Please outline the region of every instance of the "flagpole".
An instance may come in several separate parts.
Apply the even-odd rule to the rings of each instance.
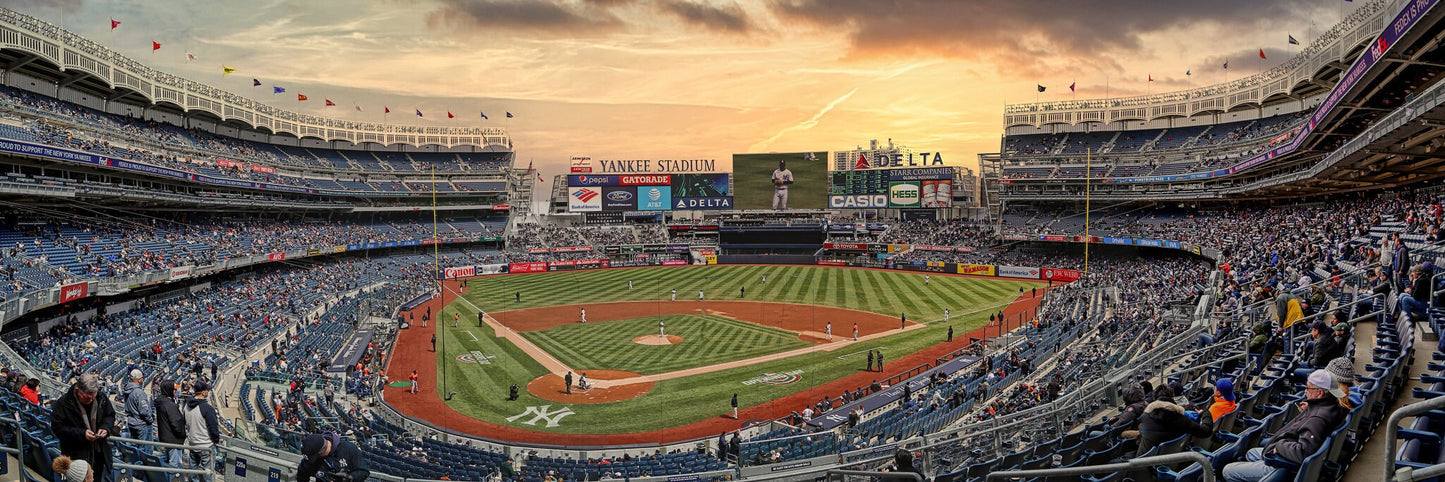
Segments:
[[[1090,235],[1091,191],[1092,178],[1091,159],[1091,148],[1086,148],[1086,184],[1085,188],[1086,198],[1086,219],[1084,235],[1085,248],[1084,273],[1088,273],[1090,247],[1091,241]]]

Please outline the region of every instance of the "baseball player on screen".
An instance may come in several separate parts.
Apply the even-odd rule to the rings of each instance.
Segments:
[[[779,160],[779,168],[772,173],[772,180],[774,187],[774,193],[772,201],[772,208],[775,210],[786,210],[788,201],[788,186],[793,184],[794,180],[792,172],[786,168],[786,160]]]

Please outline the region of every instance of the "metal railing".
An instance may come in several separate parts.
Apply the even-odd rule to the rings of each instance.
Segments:
[[[1445,464],[1430,467],[1416,470],[1409,467],[1395,469],[1395,460],[1397,451],[1396,441],[1400,428],[1400,424],[1405,418],[1412,417],[1434,410],[1445,409],[1445,397],[1436,397],[1416,403],[1407,405],[1392,413],[1387,422],[1387,430],[1385,438],[1386,446],[1384,456],[1383,480],[1404,482],[1427,479],[1439,475],[1445,474]]]
[[[1201,480],[1205,482],[1213,482],[1215,478],[1210,459],[1201,453],[1189,451],[1172,454],[1135,458],[1126,462],[1089,466],[992,472],[986,476],[986,481],[1042,478],[1040,477],[1065,477],[1107,473],[1125,472],[1165,465],[1188,463],[1192,462],[1202,467]]]

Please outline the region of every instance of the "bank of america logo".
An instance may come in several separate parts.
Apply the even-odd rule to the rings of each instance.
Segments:
[[[591,190],[577,190],[573,192],[573,196],[583,202],[589,202],[593,199],[600,195],[596,192]]]

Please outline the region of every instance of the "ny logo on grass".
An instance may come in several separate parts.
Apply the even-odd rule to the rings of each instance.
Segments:
[[[539,407],[535,406],[528,406],[525,412],[521,414],[506,418],[507,422],[512,422],[532,414],[532,419],[521,423],[529,425],[536,425],[538,421],[547,421],[546,427],[557,427],[561,419],[569,415],[576,414],[568,407],[563,407],[555,411],[550,411],[550,405],[544,405]]]

